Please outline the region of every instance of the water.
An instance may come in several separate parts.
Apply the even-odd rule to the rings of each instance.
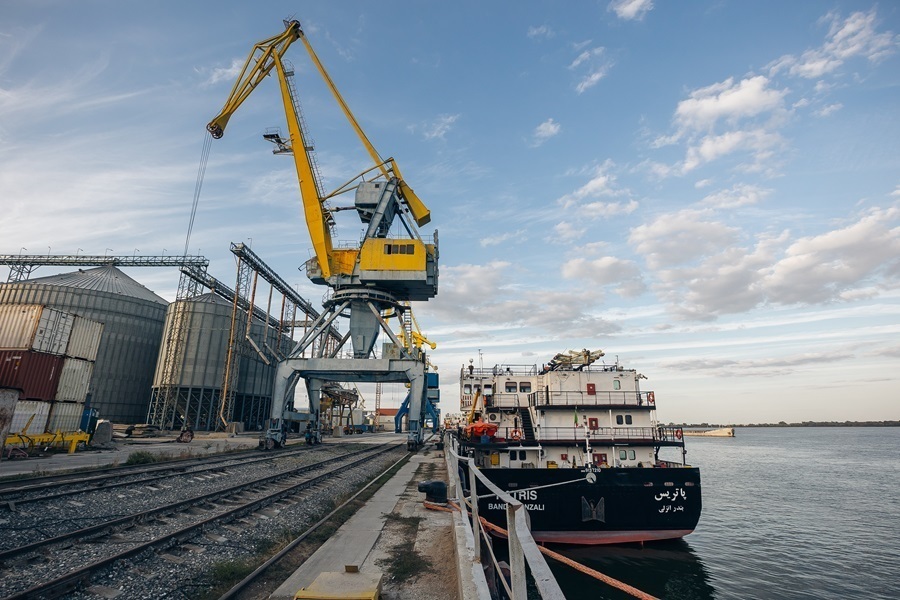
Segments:
[[[703,510],[697,530],[683,540],[639,546],[611,547],[568,547],[561,553],[655,596],[669,600],[744,599],[853,599],[900,598],[900,428],[739,428],[735,438],[688,438],[688,462],[700,467],[703,490]],[[568,600],[626,599],[631,597],[561,565],[549,561]]]

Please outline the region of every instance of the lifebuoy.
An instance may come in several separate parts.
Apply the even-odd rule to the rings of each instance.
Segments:
[[[655,403],[655,396],[654,392],[650,391],[652,392],[648,392],[647,397],[648,401],[651,405]]]
[[[681,429],[676,429],[675,433],[675,437],[680,440],[681,439],[682,439],[683,434]]]
[[[521,430],[517,429],[514,429],[510,434],[510,438],[513,440],[517,441],[522,439],[522,434]]]

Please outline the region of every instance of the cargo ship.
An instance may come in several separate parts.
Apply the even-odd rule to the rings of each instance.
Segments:
[[[523,503],[528,512],[533,538],[540,543],[592,545],[639,542],[682,538],[694,531],[702,511],[700,470],[687,464],[683,429],[657,423],[655,391],[641,389],[642,374],[618,365],[598,362],[604,352],[583,350],[558,354],[545,365],[497,365],[491,368],[463,365],[460,375],[460,403],[468,422],[449,432],[459,455],[470,457],[488,479]],[[493,523],[505,528],[505,503],[479,485],[479,514]]]

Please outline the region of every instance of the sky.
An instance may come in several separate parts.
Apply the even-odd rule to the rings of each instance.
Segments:
[[[160,2],[5,0],[0,12],[0,253],[157,255],[183,253],[207,122],[218,113],[253,44],[283,31],[282,19],[295,17],[380,155],[393,157],[433,216],[421,233],[440,232],[439,296],[413,306],[421,329],[438,347],[431,355],[441,374],[443,411],[458,410],[458,371],[463,364],[541,364],[560,351],[589,348],[648,376],[641,388],[655,391],[661,421],[727,423],[900,419],[900,5],[894,2],[662,1],[658,0],[382,2]],[[262,84],[231,119],[223,139],[213,141],[188,250],[211,258],[210,273],[228,283],[235,275],[229,242],[244,242],[312,302],[319,303],[327,290],[309,282],[299,268],[311,254],[293,165],[260,137],[270,127],[286,129],[276,80]],[[299,43],[287,52],[326,188],[335,189],[371,164]],[[175,269],[131,269],[126,272],[165,298],[174,299],[178,275]],[[339,212],[335,240],[357,241],[363,228],[352,211]],[[398,405],[402,392],[391,392],[384,403]],[[66,270],[44,267],[34,277]]]

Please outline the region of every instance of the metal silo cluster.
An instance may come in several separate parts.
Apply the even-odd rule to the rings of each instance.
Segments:
[[[221,422],[242,422],[245,429],[260,429],[269,415],[273,387],[274,364],[267,364],[258,353],[246,345],[236,344],[239,353],[233,413],[220,418],[222,406],[221,394],[233,313],[233,305],[216,294],[208,293],[171,304],[168,310],[166,328],[154,378],[152,403],[162,394],[164,358],[167,354],[166,344],[177,336],[170,335],[177,314],[184,320],[183,326],[185,333],[175,373],[177,401],[169,423],[156,423],[166,428],[190,427],[197,430],[215,430]],[[256,340],[264,340],[260,345],[284,354],[291,342],[285,335],[279,340],[275,329],[265,327],[262,321],[253,320],[250,327],[250,336]]]

